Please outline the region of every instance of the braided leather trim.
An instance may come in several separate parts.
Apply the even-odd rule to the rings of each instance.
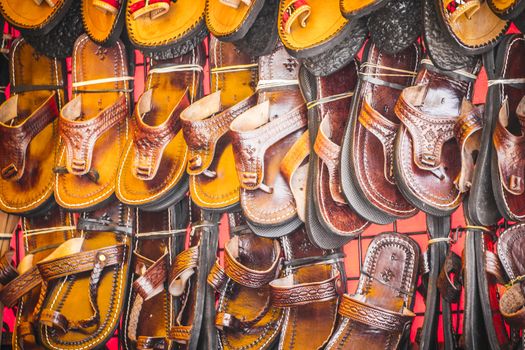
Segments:
[[[0,300],[5,306],[9,307],[13,307],[19,299],[30,291],[37,286],[42,283],[42,279],[37,268],[33,266],[31,269],[19,276],[14,279],[2,288],[0,292]]]
[[[329,279],[319,282],[305,283],[294,285],[292,275],[270,282],[271,292],[271,299],[273,307],[290,307],[325,301],[339,297],[343,292],[344,287],[341,280],[340,274],[338,271],[334,276]]]
[[[224,269],[220,265],[217,258],[207,278],[207,280],[208,284],[218,291],[221,291],[225,284],[227,277],[227,276],[224,271]]]
[[[170,329],[169,333],[168,338],[177,342],[180,343],[186,344],[190,339],[191,338],[191,334],[192,326],[185,326],[177,325],[179,326],[174,326]]]
[[[93,270],[98,261],[104,261],[104,266],[110,266],[118,264],[122,261],[123,257],[128,247],[124,244],[120,244],[99,249],[74,254],[62,257],[50,261],[46,261],[36,264],[41,275],[44,280],[49,280]]]
[[[3,154],[0,158],[0,167],[1,175],[4,180],[15,181],[21,179],[24,174],[26,159],[27,148],[32,140],[37,135],[56,119],[58,115],[58,109],[56,103],[56,94],[54,91],[49,98],[21,124],[14,126],[9,126],[4,123],[5,121],[0,122],[0,154]],[[10,99],[3,105],[6,110],[12,103],[16,104],[18,100],[16,95]],[[11,108],[17,108],[16,105]]]
[[[146,271],[142,276],[135,280],[132,286],[135,291],[145,300],[151,299],[154,296],[161,292],[163,285],[167,278],[168,261],[167,263],[168,252],[160,258],[150,267]]]
[[[360,323],[368,325],[375,328],[389,332],[394,332],[398,333],[402,332],[406,323],[411,321],[415,315],[410,313],[406,315],[375,307],[361,302],[348,295],[344,295],[339,307],[339,314],[344,317]]]
[[[199,244],[188,249],[177,255],[174,262],[171,270],[169,279],[170,283],[174,280],[178,278],[182,272],[186,270],[196,268],[198,267]]]
[[[128,115],[128,107],[124,93],[114,104],[106,108],[95,117],[84,121],[74,121],[79,116],[74,113],[78,103],[81,103],[81,96],[79,96],[68,103],[62,110],[60,115],[59,130],[60,136],[64,143],[66,151],[66,166],[69,173],[80,176],[88,173],[91,168],[93,149],[97,140],[102,135],[107,131],[126,119]]]

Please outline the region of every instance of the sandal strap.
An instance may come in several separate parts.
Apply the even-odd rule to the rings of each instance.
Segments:
[[[58,115],[58,110],[56,100],[56,92],[52,92],[50,96],[26,119],[22,123],[12,126],[8,125],[9,121],[18,116],[18,96],[16,95],[6,101],[0,109],[1,116],[0,117],[0,152],[3,156],[0,165],[0,172],[2,179],[9,181],[15,181],[21,179],[25,171],[27,149],[31,141],[50,124],[53,122]]]
[[[50,260],[37,263],[37,267],[43,279],[47,281],[67,276],[78,274],[83,272],[92,271],[92,275],[96,273],[95,269],[99,268],[98,266],[102,265],[106,267],[112,266],[121,263],[127,251],[127,245],[123,244],[119,244],[94,250],[80,252]]]
[[[164,283],[167,279],[168,273],[168,257],[169,253],[166,253],[156,261],[142,273],[140,273],[146,267],[139,262],[136,266],[136,274],[138,271],[141,276],[133,282],[132,287],[142,298],[144,300],[148,300],[160,293],[164,290]]]
[[[234,120],[230,126],[230,135],[232,138],[236,166],[241,188],[248,190],[255,190],[260,188],[264,180],[264,156],[267,149],[290,134],[307,126],[306,107],[304,103],[296,107],[287,113],[275,119],[270,120],[269,111],[269,102],[267,101],[249,109]],[[245,130],[247,126],[251,130]]]
[[[413,144],[413,158],[416,165],[421,169],[430,171],[438,168],[441,163],[441,154],[443,146],[446,142],[454,137],[454,126],[458,118],[457,116],[434,116],[425,114],[420,111],[414,106],[413,102],[422,98],[427,89],[427,85],[419,85],[404,89],[401,94],[395,106],[395,113],[410,133]]]
[[[272,306],[281,308],[298,306],[318,302],[328,301],[338,297],[344,292],[344,288],[339,271],[337,271],[334,276],[328,279],[317,282],[295,284],[293,273],[283,278],[277,279],[270,283]]]
[[[20,299],[34,288],[42,283],[42,278],[37,267],[35,266],[26,272],[20,275],[7,284],[0,290],[0,301],[7,307],[13,307]]]
[[[120,124],[127,118],[128,112],[128,106],[126,97],[123,93],[116,102],[110,106],[106,108],[95,117],[87,120],[76,121],[81,115],[82,96],[80,95],[65,105],[60,114],[59,130],[60,136],[64,143],[66,151],[66,165],[67,171],[71,174],[80,176],[85,175],[91,170],[93,152],[96,142],[104,133]]]
[[[0,284],[5,286],[20,275],[13,265],[12,260],[13,255],[13,251],[9,251],[0,258]]]
[[[176,325],[177,326],[172,326],[169,332],[168,337],[169,339],[174,341],[178,343],[187,344],[191,338],[192,326],[188,326]]]
[[[367,98],[364,98],[362,102],[362,106],[358,120],[363,127],[365,128],[379,140],[383,147],[384,159],[384,178],[391,184],[395,184],[393,171],[394,165],[393,159],[394,147],[394,143],[399,125],[389,120],[382,115],[369,104]]]
[[[460,299],[462,288],[462,258],[450,250],[446,257],[437,280],[437,287],[444,300],[448,301],[450,303],[458,303]],[[449,278],[452,273],[453,275],[453,279]]]
[[[199,264],[199,250],[200,244],[195,246],[191,247],[177,255],[173,263],[169,276],[169,290],[172,295],[176,296],[180,296],[184,292],[186,283],[189,277],[193,274],[194,270],[198,268]]]
[[[499,283],[503,285],[507,283],[504,270],[498,257],[495,253],[489,250],[485,250],[484,255],[485,271],[495,279]]]
[[[153,90],[150,89],[141,95],[136,105],[133,120],[134,125],[133,138],[133,161],[131,167],[133,175],[138,179],[144,181],[153,179],[156,175],[160,166],[163,153],[166,147],[176,136],[181,129],[180,114],[186,107],[190,105],[190,99],[187,91],[176,104],[166,121],[159,125],[153,126],[146,124],[143,119],[144,115],[150,111],[152,107],[151,99]]]
[[[379,329],[385,331],[395,333],[402,333],[407,323],[411,322],[416,315],[405,309],[406,313],[399,313],[377,307],[373,305],[364,303],[345,293],[342,298],[338,312],[341,316],[362,324],[370,326],[375,329]]]
[[[137,340],[136,347],[137,350],[162,350],[166,349],[166,339],[167,338],[163,337],[140,336],[139,336]]]

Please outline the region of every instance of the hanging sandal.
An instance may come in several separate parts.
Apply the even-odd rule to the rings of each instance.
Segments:
[[[125,22],[125,17],[126,1],[120,0],[81,0],[82,20],[85,31],[92,41],[104,46],[110,46],[114,45],[121,35]]]

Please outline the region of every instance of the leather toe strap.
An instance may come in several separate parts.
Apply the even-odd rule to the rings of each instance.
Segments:
[[[188,249],[177,255],[171,269],[169,279],[170,282],[169,289],[170,294],[174,296],[178,296],[182,295],[186,287],[186,284],[188,280],[193,274],[198,267],[199,249],[200,245],[196,245]]]
[[[140,273],[140,277],[133,282],[132,288],[141,296],[143,300],[148,300],[160,293],[164,290],[164,283],[167,279],[168,271],[168,253],[166,253],[156,261],[142,273]],[[142,269],[136,268],[136,272],[142,272]],[[136,265],[139,267],[140,262]]]

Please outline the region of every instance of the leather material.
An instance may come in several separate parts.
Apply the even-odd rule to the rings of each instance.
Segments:
[[[124,27],[125,21],[125,12],[126,6],[117,0],[118,8],[115,8],[110,6],[102,0],[82,0],[81,10],[82,12],[82,20],[84,28],[89,37],[95,42],[102,45],[109,46],[113,45],[120,36]]]
[[[466,2],[458,2],[454,0],[451,2],[457,4],[453,11],[449,10],[449,6],[446,6],[452,1],[446,0],[437,0],[435,4],[437,8],[440,20],[451,41],[455,44],[466,54],[474,55],[489,51],[500,41],[508,28],[509,22],[501,19],[492,12],[487,2],[482,2],[477,0],[473,0]]]
[[[525,101],[521,104],[525,90],[525,84],[511,85],[502,84],[496,87],[498,95],[490,102],[494,104],[493,115],[495,125],[492,137],[492,168],[491,172],[492,180],[492,186],[499,211],[507,220],[516,221],[522,221],[525,217],[525,209],[522,204],[525,197],[525,173],[523,168],[525,164],[523,160],[525,150],[524,146],[525,118]],[[505,44],[498,53],[498,71],[495,79],[517,79],[525,77],[525,68],[511,64],[513,59],[525,53],[525,39],[522,34],[505,37]]]
[[[47,297],[42,304],[42,314],[38,331],[38,336],[44,347],[60,347],[72,349],[81,346],[92,348],[105,343],[118,323],[118,316],[122,311],[128,286],[128,277],[131,246],[131,237],[123,233],[111,232],[112,224],[131,226],[133,222],[133,211],[117,202],[113,202],[90,213],[85,213],[81,215],[92,220],[97,219],[109,223],[107,231],[84,231],[83,237],[67,241],[45,260],[38,264],[42,272],[47,265],[53,265],[59,269],[50,274],[55,277],[73,274],[72,276],[49,279],[47,286]],[[68,286],[68,293],[62,293],[63,284]],[[72,261],[72,264],[53,264],[62,261]],[[88,273],[78,273],[87,269]],[[68,330],[64,333],[61,329]]]
[[[340,9],[342,14],[347,18],[357,18],[362,17],[371,13],[381,8],[386,5],[390,1],[386,0],[358,0],[360,1],[352,0],[340,0]]]
[[[11,24],[20,29],[26,30],[43,35],[51,30],[68,10],[73,2],[72,0],[57,0],[35,1],[29,1],[21,3],[15,0],[2,0],[0,3],[0,11],[3,17]],[[31,16],[27,16],[30,12]]]
[[[488,5],[493,12],[499,17],[505,19],[513,19],[519,16],[522,12],[525,7],[525,2],[521,0],[504,1],[500,0],[487,0]]]
[[[328,251],[315,247],[308,239],[304,228],[300,227],[292,233],[281,238],[281,242],[284,252],[284,270],[282,278],[271,283],[272,289],[272,303],[283,308],[284,318],[279,345],[279,349],[319,349],[325,346],[336,327],[337,311],[339,303],[339,295],[344,292],[346,285],[346,279],[344,275],[344,265],[336,251]],[[310,332],[313,328],[316,332]]]
[[[57,121],[58,111],[64,100],[62,65],[58,60],[48,58],[39,54],[23,39],[17,39],[13,44],[10,54],[10,69],[11,91],[16,93],[0,106],[0,152],[3,156],[0,162],[0,210],[13,213],[36,213],[42,209],[48,204],[53,192],[54,175],[52,171],[55,162],[57,143]]]
[[[154,61],[146,82],[145,91],[140,98],[134,111],[133,136],[128,142],[122,155],[118,172],[116,192],[118,198],[124,203],[135,206],[144,207],[161,202],[169,197],[176,202],[182,198],[187,190],[187,180],[185,172],[188,159],[188,151],[181,128],[180,116],[184,109],[201,96],[203,74],[199,71],[192,71],[188,65],[204,66],[204,48],[200,46],[185,55],[174,59],[159,61]],[[170,67],[183,71],[169,71]],[[169,70],[162,73],[162,69]]]
[[[130,84],[126,81],[91,84],[76,89],[76,96],[61,110],[61,119],[60,132],[63,139],[59,149],[55,183],[55,194],[57,202],[63,207],[75,210],[93,208],[107,201],[114,193],[119,158],[123,151],[125,142],[128,137],[128,118],[131,99],[128,90]],[[99,79],[127,77],[128,73],[124,45],[119,41],[113,46],[108,48],[100,47],[83,34],[76,42],[73,58],[73,84]]]
[[[264,0],[233,1],[217,0],[207,0],[205,13],[206,17],[206,24],[211,33],[220,40],[227,41],[235,41],[244,37],[255,21],[265,3]]]
[[[297,216],[293,195],[280,171],[281,161],[292,145],[302,134],[306,126],[306,108],[297,85],[293,84],[285,87],[263,88],[259,89],[257,95],[257,105],[236,118],[231,124],[229,133],[232,140],[237,172],[241,188],[241,206],[249,222],[259,226],[279,226],[294,220]],[[260,57],[259,62],[259,78],[263,81],[282,80],[289,80],[294,81],[297,77],[298,62],[289,56],[282,46],[278,46],[270,55]]]
[[[402,123],[396,137],[394,171],[399,185],[407,200],[420,209],[433,215],[444,216],[450,214],[461,204],[462,194],[455,186],[454,181],[461,172],[461,158],[456,156],[460,151],[460,147],[454,139],[454,126],[461,112],[462,100],[470,98],[473,81],[468,82],[455,79],[438,70],[434,70],[433,66],[425,66],[419,72],[415,86],[406,88],[402,92],[395,106],[395,113]],[[467,70],[476,74],[479,66]]]
[[[417,209],[406,200],[401,193],[394,178],[394,143],[399,127],[400,122],[394,112],[394,105],[401,92],[396,86],[411,86],[414,80],[410,75],[417,71],[421,52],[416,43],[396,55],[391,55],[382,51],[374,44],[369,44],[367,51],[365,63],[371,66],[363,68],[364,72],[352,104],[350,123],[349,127],[352,133],[348,134],[350,147],[348,156],[350,165],[348,168],[356,186],[358,195],[378,210],[390,217],[399,219],[412,217],[417,213]],[[385,84],[398,84],[390,86]]]
[[[408,237],[393,232],[378,235],[371,242],[367,252],[356,292],[352,295],[344,295],[339,308],[340,320],[337,328],[325,349],[397,349],[401,339],[409,331],[412,320],[416,315],[410,310],[414,302],[414,296],[417,279],[420,252],[417,243]]]

